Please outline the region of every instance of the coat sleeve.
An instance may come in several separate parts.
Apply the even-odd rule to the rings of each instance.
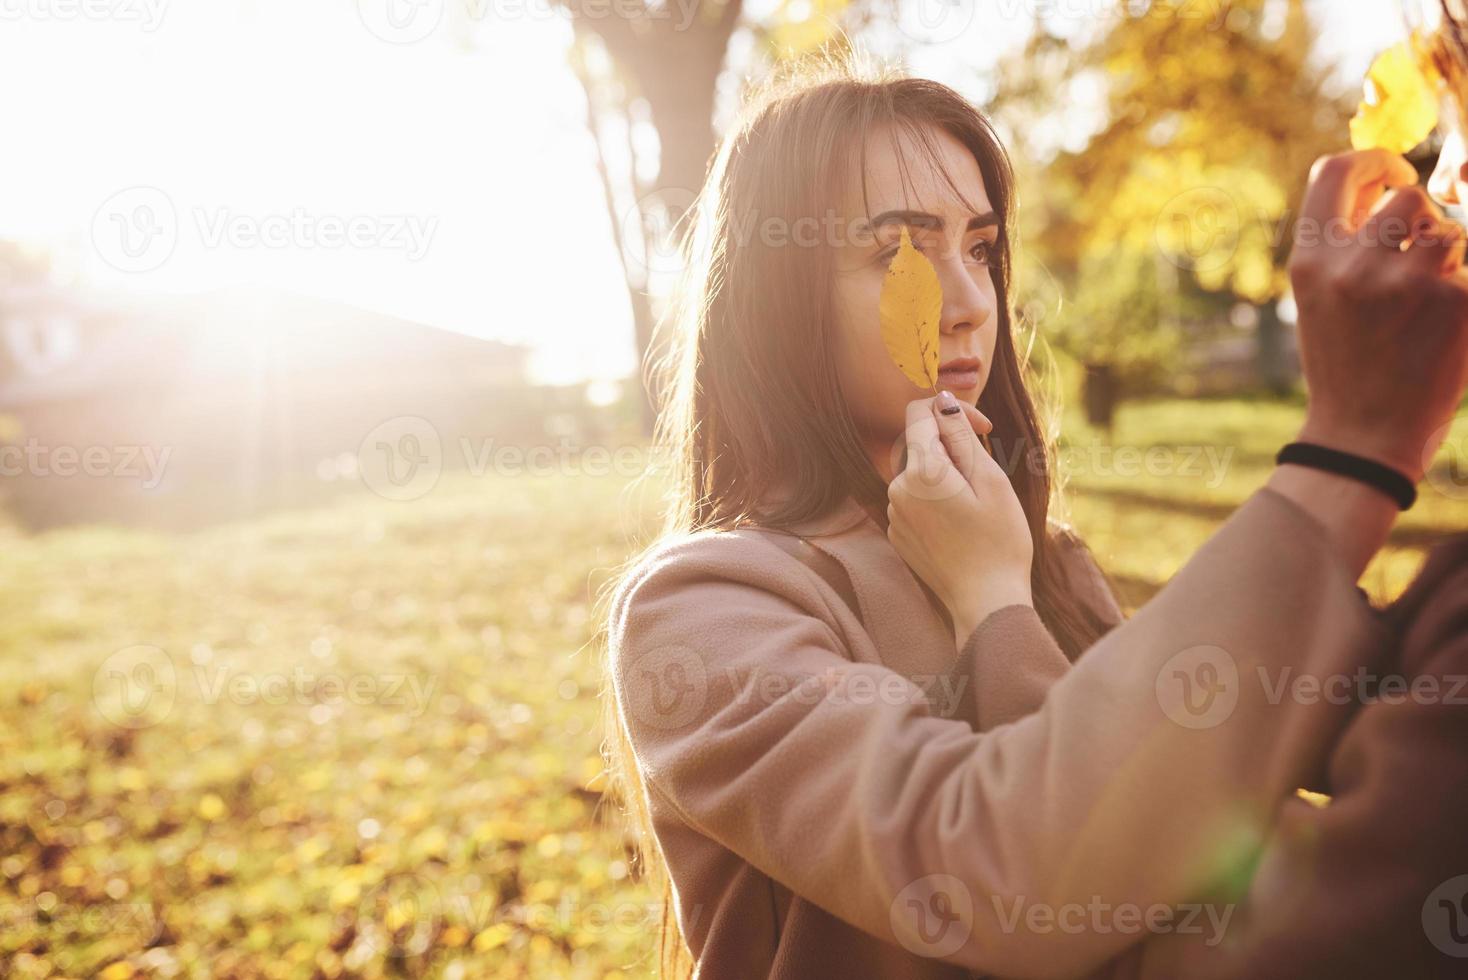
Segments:
[[[1071,664],[1033,607],[1016,603],[993,612],[984,619],[965,642],[950,672],[950,687],[959,691],[956,716],[968,722],[975,730],[985,731],[1028,715],[1038,709],[1052,686],[1071,669]]]
[[[1436,548],[1420,575],[1386,615],[1400,637],[1397,660],[1380,673],[1353,675],[1297,688],[1312,697],[1348,697],[1363,703],[1328,759],[1334,796],[1326,807],[1287,798],[1260,862],[1243,895],[1221,896],[1235,907],[1228,929],[1158,935],[1118,966],[1115,976],[1212,980],[1462,977],[1468,959],[1468,836],[1462,832],[1462,815],[1468,812],[1468,534]]]
[[[957,714],[977,730],[985,731],[1037,711],[1053,684],[1069,671],[1071,663],[1033,607],[1018,604],[998,610],[984,619],[965,642],[951,672],[953,685],[960,689]],[[1125,620],[1112,590],[1088,549],[1068,528],[1057,529],[1058,553],[1066,580],[1077,597],[1110,629]]]
[[[795,892],[862,930],[918,953],[978,971],[1037,977],[1070,977],[1101,964],[1137,938],[1123,930],[1080,927],[1090,903],[1177,903],[1251,855],[1281,801],[1340,731],[1343,711],[1330,703],[1272,702],[1254,671],[1282,666],[1318,673],[1350,669],[1380,643],[1377,623],[1318,523],[1267,487],[1253,494],[1150,603],[1101,639],[1054,685],[1038,711],[987,732],[933,713],[921,689],[882,665],[853,662],[796,577],[771,570],[768,550],[709,535],[676,544],[629,578],[613,604],[610,640],[615,695],[648,790],[685,822]]]

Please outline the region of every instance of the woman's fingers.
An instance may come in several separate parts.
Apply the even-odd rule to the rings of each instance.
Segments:
[[[962,404],[956,399],[933,398],[929,400],[930,410],[937,421],[941,442],[954,466],[966,481],[971,481],[978,454],[983,452],[978,440],[978,434],[974,419],[962,410],[943,415],[942,408],[946,401],[962,409]]]
[[[909,402],[903,440],[906,448],[906,461],[889,485],[889,498],[895,502],[909,498],[930,501],[947,500],[965,492],[969,486],[967,478],[960,473],[944,443],[933,398],[921,398]],[[967,420],[958,423],[968,430]],[[969,428],[969,439],[976,439]]]
[[[1440,211],[1420,186],[1411,186],[1396,190],[1383,199],[1379,207],[1375,209],[1362,226],[1361,237],[1363,243],[1370,245],[1379,244],[1399,251],[1403,243],[1417,237],[1442,217]]]
[[[906,407],[906,420],[903,436],[906,452],[906,462],[899,472],[905,473],[912,472],[925,473],[947,463],[947,455],[943,446],[935,413],[930,406],[933,399],[925,398],[911,400]]]
[[[1415,168],[1401,155],[1378,149],[1340,154],[1319,159],[1312,169],[1311,179],[1302,207],[1301,218],[1320,229],[1343,219],[1355,227],[1385,189],[1415,184],[1419,179]]]
[[[1451,275],[1462,265],[1464,252],[1465,236],[1464,228],[1455,222],[1443,219],[1423,225],[1415,235],[1411,246],[1406,252],[1406,261],[1414,272],[1425,274],[1436,272],[1443,275]]]
[[[942,398],[931,399],[932,410],[938,423],[942,443],[956,469],[972,485],[974,476],[974,467],[980,454],[987,455],[980,440],[993,430],[992,422],[973,405],[955,398],[953,402],[961,408],[960,412],[949,415],[942,414]]]

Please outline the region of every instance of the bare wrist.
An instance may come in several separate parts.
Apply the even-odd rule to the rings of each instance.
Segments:
[[[1402,447],[1402,439],[1395,433],[1372,433],[1356,427],[1332,423],[1317,416],[1307,417],[1296,441],[1311,443],[1368,458],[1398,470],[1415,484],[1421,482],[1425,474],[1425,464],[1420,451]]]
[[[953,620],[956,646],[961,649],[977,627],[994,612],[1013,605],[1033,606],[1033,601],[1028,581],[1022,582],[996,583],[988,586],[976,594],[976,598],[962,604],[958,609],[950,610]]]
[[[1280,464],[1271,474],[1266,484],[1268,488],[1288,498],[1317,521],[1334,543],[1353,580],[1358,579],[1376,553],[1384,543],[1400,512],[1396,503],[1379,490],[1348,477],[1316,469],[1290,464]]]

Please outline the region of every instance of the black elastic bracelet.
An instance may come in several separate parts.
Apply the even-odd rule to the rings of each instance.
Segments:
[[[1276,464],[1290,463],[1319,469],[1348,477],[1375,487],[1390,496],[1404,512],[1416,501],[1417,492],[1413,482],[1398,470],[1367,458],[1311,443],[1295,442],[1286,445],[1277,453]]]

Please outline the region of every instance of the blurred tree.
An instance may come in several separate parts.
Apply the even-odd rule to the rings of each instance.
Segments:
[[[1158,296],[1118,288],[1118,282],[1195,284],[1202,289],[1240,297],[1259,306],[1260,379],[1281,392],[1291,381],[1283,367],[1276,304],[1289,287],[1285,268],[1293,222],[1310,164],[1317,156],[1344,148],[1355,95],[1330,91],[1328,67],[1311,61],[1312,27],[1304,0],[1156,0],[1115,3],[1085,37],[1065,39],[1040,16],[1025,48],[999,63],[994,113],[1036,194],[1022,211],[1022,238],[1057,279],[1061,292],[1079,298],[1074,316],[1060,316],[1058,343],[1089,366],[1092,379],[1149,370],[1176,350],[1178,289]],[[1150,278],[1140,273],[1160,259],[1177,271]],[[1103,399],[1096,399],[1101,423],[1110,413]]]
[[[654,338],[660,276],[679,262],[675,247],[679,225],[703,183],[716,144],[715,109],[728,72],[729,51],[737,30],[750,40],[751,75],[770,62],[829,46],[843,46],[884,11],[896,12],[898,0],[855,5],[847,0],[783,0],[773,14],[756,23],[744,21],[742,0],[714,0],[696,5],[686,23],[673,5],[649,3],[628,16],[625,3],[609,15],[607,10],[582,10],[578,0],[560,0],[570,13],[576,39],[568,57],[587,94],[587,126],[594,138],[614,238],[628,283],[639,363],[645,366]],[[641,423],[645,433],[651,434],[658,394],[643,376]]]

